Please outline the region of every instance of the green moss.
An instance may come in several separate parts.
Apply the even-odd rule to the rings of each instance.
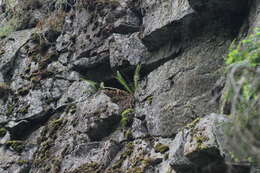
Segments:
[[[17,27],[15,27],[18,22],[16,18],[11,18],[2,28],[1,26],[0,33],[0,38],[6,37],[7,36],[13,32],[14,30],[15,32],[15,28]]]
[[[125,110],[120,114],[123,116],[125,116],[129,114],[134,112],[134,110],[130,108],[129,108]]]
[[[161,163],[162,160],[160,159],[155,159],[148,157],[144,157],[146,156],[142,155],[139,157],[135,158],[135,159],[134,163],[130,166],[132,166],[131,168],[127,170],[127,173],[131,173],[133,172],[138,173],[142,173],[146,172],[147,168],[149,168],[152,164],[153,166],[158,164]]]
[[[31,76],[31,78],[30,79],[32,83],[39,83],[41,79],[39,76]]]
[[[19,141],[13,140],[15,141],[7,141],[5,144],[10,147],[15,151],[19,153],[21,153],[23,150],[25,146],[24,147],[24,142],[23,141]]]
[[[29,87],[22,87],[24,88],[19,88],[17,92],[19,94],[17,95],[23,96],[27,95],[29,93],[30,89]]]
[[[151,105],[153,100],[153,96],[148,96],[150,97],[147,97],[146,101],[147,101],[149,105]]]
[[[155,148],[155,152],[159,152],[163,154],[164,153],[168,151],[169,150],[169,146],[159,143],[157,144],[156,144]]]
[[[76,112],[77,108],[76,104],[71,104],[68,106],[67,107],[65,111],[67,113],[75,114],[74,113]]]
[[[96,173],[100,172],[102,168],[98,163],[94,162],[90,163],[87,163],[82,165],[78,168],[72,171],[68,172],[69,173]]]
[[[194,133],[193,139],[196,143],[197,144],[196,149],[198,151],[203,150],[208,148],[208,146],[204,143],[209,140],[209,138],[205,136],[201,135],[200,136],[197,132],[195,135]]]
[[[168,153],[164,155],[164,160],[168,160],[169,158],[169,153]]]
[[[7,116],[11,115],[13,113],[15,106],[11,104],[8,104],[7,109],[7,113],[6,111]]]
[[[31,163],[30,162],[29,160],[17,160],[16,163],[20,166],[27,164]]]
[[[31,34],[31,38],[34,43],[39,44],[44,40],[42,37],[42,35],[36,32]]]
[[[133,153],[134,147],[134,143],[132,142],[128,142],[130,143],[127,143],[125,147],[125,150],[122,154],[121,152],[120,159],[115,162],[112,166],[113,171],[115,169],[116,169],[120,168],[122,165],[124,161],[128,157]]]
[[[0,128],[0,137],[4,137],[7,132],[8,131],[4,128]]]
[[[0,49],[0,56],[4,54],[5,54],[6,51],[4,49]]]
[[[130,108],[125,110],[121,113],[121,116],[120,125],[124,128],[131,126],[131,124],[133,120],[133,116],[134,110]]]
[[[133,135],[131,129],[127,129],[129,130],[125,130],[124,133],[124,137],[129,141],[133,140]]]
[[[18,113],[20,113],[24,114],[28,113],[28,108],[29,110],[30,105],[25,105],[27,106],[23,106],[20,110],[19,108]]]
[[[113,169],[116,169],[121,167],[124,161],[123,159],[119,159],[121,160],[117,160],[112,166]]]
[[[62,118],[58,118],[60,119],[52,120],[50,123],[52,127],[56,127],[62,124],[64,119]]]
[[[195,127],[198,122],[199,122],[201,118],[197,118],[190,123],[185,126],[190,129],[191,129]]]

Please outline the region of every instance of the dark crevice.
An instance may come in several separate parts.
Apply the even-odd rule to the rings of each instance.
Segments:
[[[106,119],[102,120],[99,121],[97,127],[94,127],[90,129],[87,133],[91,141],[100,141],[104,138],[108,136],[114,132],[117,128],[119,124],[120,120],[120,116],[118,115],[113,115]]]
[[[224,33],[229,27],[230,32],[234,31],[236,36],[238,32],[249,11],[249,7],[245,6],[244,5],[243,10],[237,13],[233,13],[225,9],[223,12],[219,11],[197,10],[197,11],[187,15],[180,19],[162,27],[154,31],[150,34],[146,36],[143,36],[142,40],[144,44],[151,51],[155,51],[165,45],[169,44],[170,41],[175,43],[179,42],[184,45],[184,46],[188,44],[190,40],[193,40],[199,37],[205,36],[205,32],[208,33],[212,31],[213,34],[217,32],[221,34],[222,29]],[[202,6],[198,7],[202,9]]]
[[[12,141],[13,140],[24,140],[28,138],[31,134],[46,123],[49,119],[51,117],[55,114],[57,113],[61,113],[65,108],[67,106],[60,106],[59,108],[55,109],[50,108],[47,110],[43,112],[37,114],[28,118],[21,119],[17,119],[16,122],[19,123],[15,126],[11,128],[6,127],[6,128],[10,133]],[[8,122],[4,123],[7,124]]]

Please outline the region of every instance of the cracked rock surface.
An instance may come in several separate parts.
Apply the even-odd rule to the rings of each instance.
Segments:
[[[0,0],[0,27],[8,26],[8,21],[15,19],[16,9],[25,14],[30,13],[31,19],[24,18],[12,32],[0,38],[0,173],[177,173],[259,173],[258,169],[247,164],[235,165],[230,161],[230,153],[225,150],[222,125],[229,122],[229,117],[221,114],[219,99],[223,86],[221,82],[224,75],[224,61],[233,40],[239,40],[253,31],[256,26],[260,27],[260,4],[258,0],[195,0],[93,0],[79,1],[73,0],[59,1],[15,0],[13,7]],[[134,93],[128,93],[115,78],[117,69],[131,84],[137,64],[141,64],[140,79]]]

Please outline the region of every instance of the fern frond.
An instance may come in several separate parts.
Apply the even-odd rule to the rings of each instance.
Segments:
[[[133,94],[134,92],[133,91],[128,84],[119,71],[117,71],[117,73],[116,77],[115,77],[120,84],[130,93]]]

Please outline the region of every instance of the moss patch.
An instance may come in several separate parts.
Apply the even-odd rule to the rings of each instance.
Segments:
[[[66,173],[98,173],[100,172],[102,167],[97,163],[93,162],[92,163],[88,163],[84,164],[78,168],[72,171]]]
[[[27,164],[31,163],[30,162],[29,160],[17,160],[16,163],[20,166]]]
[[[155,152],[159,152],[163,154],[164,153],[168,151],[169,150],[169,146],[159,143],[157,144],[156,144],[155,148]]]
[[[18,113],[24,114],[28,113],[28,108],[29,110],[30,105],[25,105],[27,106],[23,106],[20,110],[19,108]]]
[[[19,153],[21,153],[23,150],[25,146],[24,147],[24,142],[23,141],[19,141],[13,140],[15,141],[7,141],[5,144],[10,147],[15,151]]]
[[[0,137],[4,137],[7,132],[8,131],[4,128],[0,128]]]

